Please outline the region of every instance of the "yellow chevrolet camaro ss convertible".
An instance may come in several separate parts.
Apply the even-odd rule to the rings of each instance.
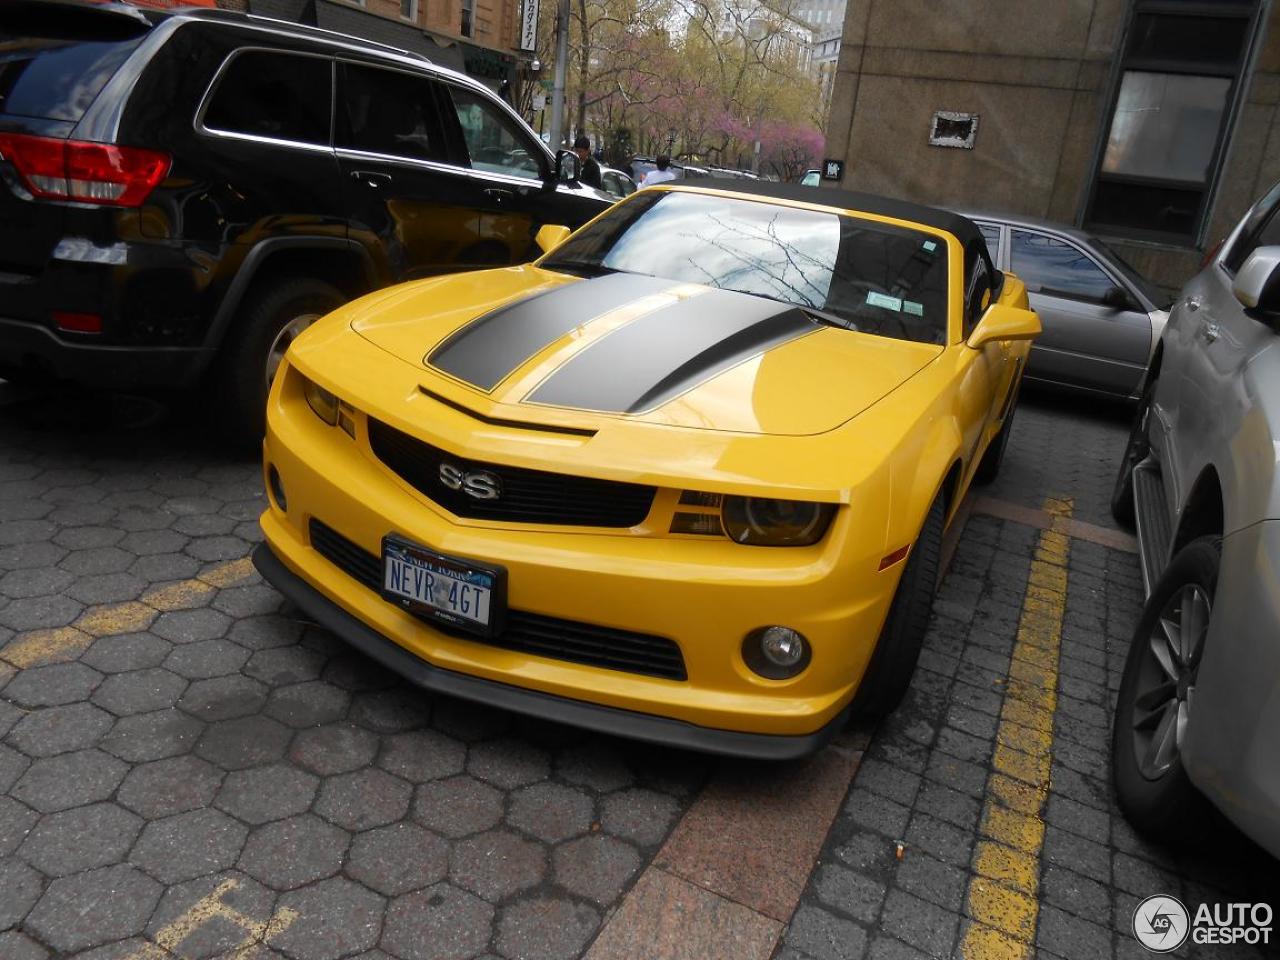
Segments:
[[[992,478],[999,466],[1029,342],[1041,329],[1020,280],[994,270],[981,234],[969,220],[934,209],[858,194],[765,184],[714,190],[666,185],[636,193],[575,233],[545,226],[537,237],[546,254],[535,263],[411,282],[366,296],[318,321],[292,345],[270,392],[264,470],[270,498],[256,561],[263,574],[315,620],[426,689],[598,730],[719,753],[782,759],[815,750],[856,711],[884,711],[897,703],[912,675],[936,584],[943,531],[970,483]]]

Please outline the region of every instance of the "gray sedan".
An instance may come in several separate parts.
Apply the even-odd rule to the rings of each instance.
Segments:
[[[1119,398],[1137,399],[1148,364],[1166,321],[1170,298],[1130,267],[1100,239],[1069,226],[999,214],[967,212],[980,226],[997,267],[1012,271],[1027,284],[1031,305],[1040,316],[1044,334],[1033,345],[1026,373],[1026,379]]]

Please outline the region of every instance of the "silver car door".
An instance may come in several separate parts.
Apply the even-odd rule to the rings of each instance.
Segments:
[[[1065,238],[1030,229],[1011,227],[1009,233],[1010,269],[1027,284],[1031,306],[1039,313],[1044,332],[1033,346],[1028,365],[1028,377],[1127,397],[1135,392],[1142,378],[1150,349],[1151,326],[1148,314],[1140,309],[1125,286],[1084,249]],[[1117,287],[1129,301],[1128,307],[1106,302]]]

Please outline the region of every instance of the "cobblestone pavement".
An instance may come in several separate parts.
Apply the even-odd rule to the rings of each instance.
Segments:
[[[1124,660],[1143,597],[1136,555],[1019,523],[976,514],[970,518],[941,591],[916,676],[903,706],[878,727],[774,960],[905,960],[919,957],[1008,958],[1030,956],[1076,960],[1149,956],[1132,937],[1132,914],[1140,899],[1163,892],[1188,904],[1265,900],[1280,907],[1280,867],[1223,823],[1206,824],[1205,833],[1182,851],[1154,847],[1135,834],[1116,808],[1109,781],[1110,722]],[[984,495],[1107,526],[1113,470],[1127,434],[1127,410],[1047,395],[1024,396],[1000,479]],[[1263,955],[1253,947],[1187,945],[1175,956],[1244,958]]]
[[[108,404],[22,402],[0,412],[0,932],[2,960],[71,956],[107,960],[225,956],[324,960],[352,955],[420,960],[494,955],[549,959],[579,956],[605,914],[654,853],[702,780],[704,764],[692,758],[594,737],[449,700],[434,702],[291,613],[244,559],[259,536],[256,519],[263,505],[258,464],[216,452],[183,429],[180,415],[148,425],[146,407],[120,399]]]
[[[581,733],[419,693],[296,616],[247,564],[263,502],[257,461],[216,450],[191,432],[183,410],[152,420],[147,406],[122,399],[29,399],[0,408],[0,959],[198,960],[213,956],[422,960],[474,956],[554,960],[581,956],[595,940],[593,957],[714,959],[782,958],[1043,957],[1072,960],[1139,955],[1128,922],[1137,899],[1161,891],[1190,901],[1262,898],[1277,867],[1223,826],[1212,826],[1210,852],[1192,855],[1153,848],[1135,836],[1115,811],[1106,772],[1110,708],[1141,593],[1134,555],[1061,532],[1064,518],[1105,525],[1113,465],[1127,430],[1124,412],[1031,395],[1023,400],[1002,478],[985,496],[1046,512],[1049,529],[974,513],[955,554],[913,687],[903,707],[875,730],[849,790],[807,882],[803,863],[788,900],[764,878],[720,866],[716,887],[702,858],[699,822],[739,843],[803,808],[816,783],[845,783],[858,755],[848,747],[773,773]],[[713,903],[719,914],[702,918],[711,943],[735,922],[741,938],[713,947],[648,947],[621,923],[608,943],[595,939],[625,896],[653,914],[685,904]],[[710,774],[703,813],[682,818]]]

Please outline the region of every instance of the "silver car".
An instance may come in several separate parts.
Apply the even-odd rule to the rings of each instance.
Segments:
[[[1148,364],[1165,323],[1170,298],[1134,270],[1104,242],[1083,231],[1064,225],[1000,214],[967,212],[985,234],[992,259],[1000,269],[1010,270],[1026,283],[1031,305],[1041,318],[1043,332],[1033,345],[1025,375],[1026,379],[1118,398],[1137,399]]]
[[[1196,821],[1206,797],[1245,832],[1273,854],[1280,853],[1280,183],[1255,206],[1174,304],[1136,413],[1111,505],[1118,521],[1135,521],[1148,600],[1129,651],[1113,721],[1113,775],[1120,805],[1134,825],[1155,836],[1175,837]]]

